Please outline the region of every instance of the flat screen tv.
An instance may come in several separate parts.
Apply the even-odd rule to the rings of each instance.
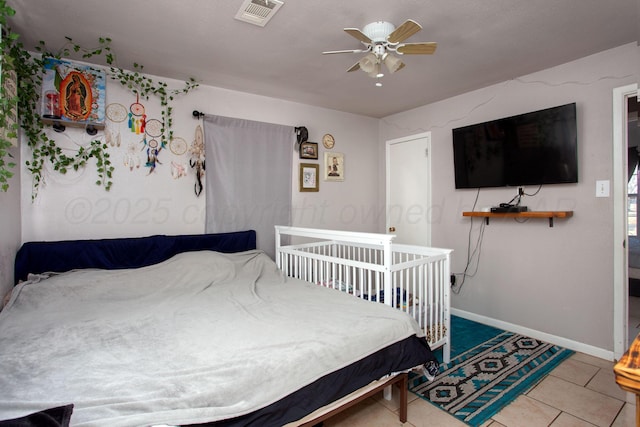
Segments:
[[[572,183],[578,182],[576,103],[564,105],[519,115],[453,129],[453,141],[455,180],[455,189],[470,188],[514,186]]]

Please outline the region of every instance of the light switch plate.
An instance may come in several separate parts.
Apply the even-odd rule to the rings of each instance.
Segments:
[[[600,180],[596,181],[596,197],[610,197],[610,181],[608,180]]]

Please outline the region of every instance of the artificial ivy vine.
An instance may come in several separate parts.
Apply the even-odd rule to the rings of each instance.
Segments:
[[[15,167],[15,162],[11,161],[12,156],[9,150],[12,146],[12,140],[17,138],[18,127],[17,123],[10,124],[10,118],[19,100],[18,95],[10,97],[4,85],[0,85],[0,128],[3,132],[0,132],[0,189],[6,192],[9,186],[8,181],[13,175],[12,169]],[[5,31],[7,23],[7,18],[14,15],[15,11],[6,5],[5,0],[0,0],[0,24],[3,34],[0,38],[0,55],[2,55],[2,72],[1,81],[4,82],[7,75],[15,68],[11,56],[2,53],[7,51],[7,46],[15,42],[18,36]]]
[[[142,74],[143,65],[134,64],[134,71],[129,71],[115,66],[115,57],[110,48],[111,38],[98,38],[99,47],[92,49],[85,49],[68,37],[65,46],[57,53],[48,51],[42,40],[36,48],[38,55],[32,55],[24,49],[18,35],[7,28],[7,18],[14,15],[15,11],[6,4],[6,0],[0,0],[0,21],[4,34],[0,42],[0,50],[3,54],[2,74],[3,82],[9,72],[15,72],[18,85],[17,96],[7,98],[4,86],[0,86],[0,128],[8,130],[0,136],[0,188],[5,192],[8,188],[8,180],[13,174],[11,170],[16,164],[6,159],[12,157],[8,151],[11,146],[10,138],[17,136],[18,125],[9,126],[9,114],[12,105],[17,105],[20,124],[28,144],[32,151],[32,159],[25,163],[33,178],[33,198],[37,195],[38,186],[42,183],[44,162],[49,160],[55,171],[64,174],[70,169],[77,170],[85,167],[90,159],[95,159],[98,177],[96,184],[108,190],[113,186],[112,175],[114,169],[107,151],[108,145],[98,139],[91,141],[87,147],[81,147],[72,155],[68,155],[44,131],[44,126],[37,111],[40,95],[44,65],[47,58],[61,59],[70,57],[75,53],[81,53],[84,60],[102,55],[110,70],[109,77],[119,82],[134,94],[147,100],[152,96],[158,97],[161,107],[162,133],[169,142],[173,138],[171,101],[179,94],[186,94],[199,86],[194,79],[187,80],[183,89],[169,90],[166,82],[156,81]]]

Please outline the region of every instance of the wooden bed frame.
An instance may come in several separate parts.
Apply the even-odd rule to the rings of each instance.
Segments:
[[[293,423],[285,425],[285,427],[301,426],[302,427],[312,427],[336,415],[368,398],[377,394],[384,390],[388,390],[392,386],[397,386],[400,396],[399,421],[403,423],[407,422],[408,412],[408,373],[402,373],[382,380],[376,381],[342,398],[313,412],[307,416]]]

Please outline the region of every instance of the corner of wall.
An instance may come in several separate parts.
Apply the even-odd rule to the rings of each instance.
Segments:
[[[20,159],[19,148],[13,148],[9,150],[16,164],[13,177],[9,181],[9,187],[7,192],[0,192],[0,217],[3,219],[0,222],[0,297],[4,296],[14,285],[14,263],[15,255],[21,243],[21,202],[20,173],[19,169]]]

